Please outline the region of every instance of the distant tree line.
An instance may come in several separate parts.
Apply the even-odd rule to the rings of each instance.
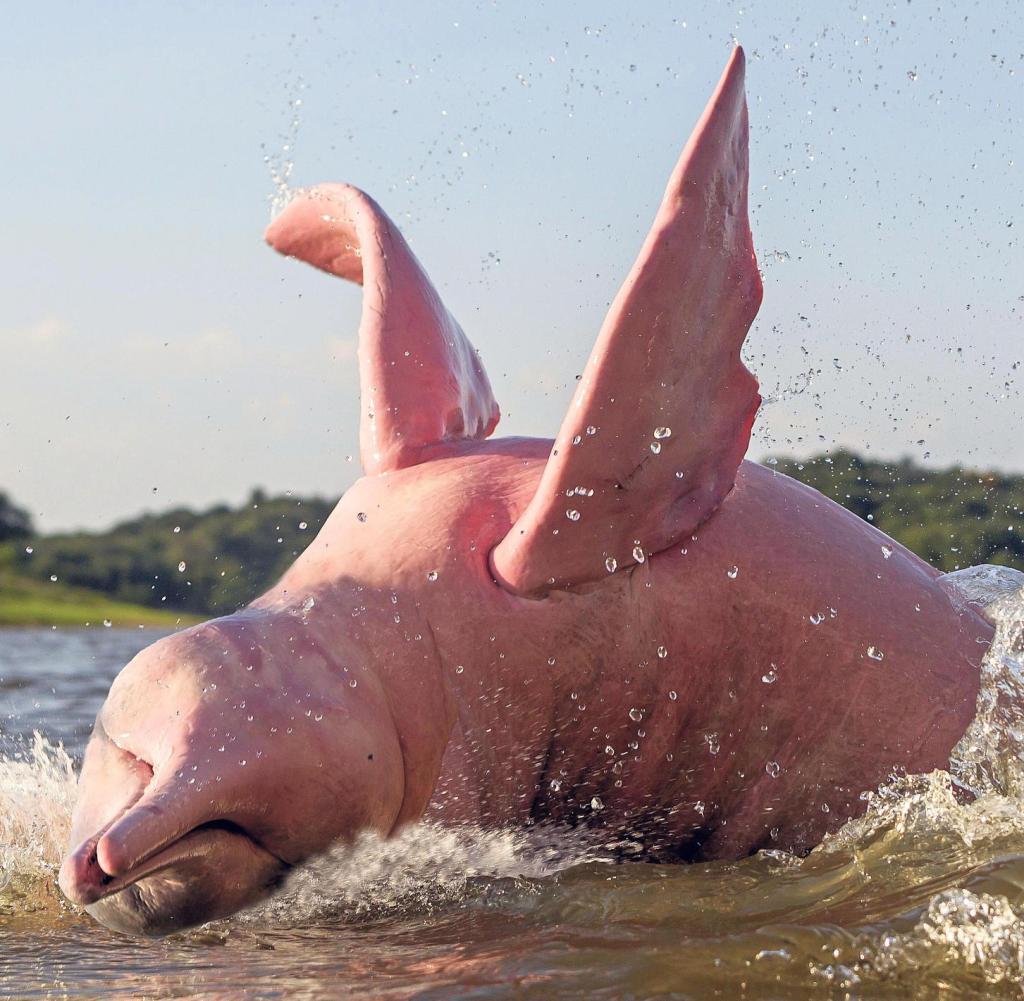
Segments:
[[[5,492],[0,491],[0,543],[29,537],[34,533],[32,521],[28,512],[16,506]]]
[[[318,498],[269,497],[257,489],[241,507],[218,505],[202,511],[180,508],[127,520],[103,532],[78,532],[20,538],[0,564],[12,566],[20,574],[45,581],[54,576],[63,583],[99,590],[121,601],[200,613],[225,614],[249,602],[275,582],[314,537],[336,503]]]
[[[0,492],[0,565],[41,581],[56,576],[60,581],[101,591],[121,601],[208,614],[223,614],[242,606],[272,585],[318,532],[336,502],[319,498],[269,497],[257,489],[242,507],[215,506],[201,512],[183,508],[124,521],[105,532],[78,532],[41,536],[33,533],[30,516]],[[769,460],[770,467],[807,483],[871,523],[944,571],[984,562],[1000,563],[1024,569],[1024,477],[954,468],[942,470],[925,469],[909,460],[887,462],[868,460],[846,450],[802,460],[783,458]]]
[[[981,563],[997,563],[1024,570],[1024,476],[970,470],[958,466],[942,470],[928,469],[906,459],[896,462],[868,460],[852,452],[842,450],[804,461],[779,458],[772,468],[805,482],[888,534],[937,568],[946,572]]]

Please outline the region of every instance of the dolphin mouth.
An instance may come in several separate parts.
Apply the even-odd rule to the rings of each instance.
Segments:
[[[237,853],[240,849],[251,852],[264,867],[272,866],[283,872],[293,867],[264,846],[260,841],[239,825],[227,820],[218,820],[199,825],[178,839],[139,862],[133,869],[117,877],[104,873],[96,861],[95,843],[88,864],[97,876],[85,883],[78,882],[74,887],[62,887],[67,895],[80,905],[88,907],[125,890],[144,879],[176,866],[227,851]]]

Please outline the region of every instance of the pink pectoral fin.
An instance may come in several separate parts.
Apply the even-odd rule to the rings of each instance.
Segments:
[[[484,438],[494,430],[500,416],[488,379],[472,345],[446,308],[402,236],[375,202],[358,189],[342,184],[325,184],[300,192],[266,231],[266,240],[279,252],[305,261],[332,274],[363,285],[364,294],[359,336],[359,359],[361,394],[360,448],[363,468],[369,475],[422,462],[425,447],[447,441]]]
[[[761,287],[747,215],[748,133],[743,52],[737,47],[675,170],[651,231],[636,262],[611,307],[562,427],[534,498],[492,555],[492,567],[500,583],[519,594],[532,595],[593,580],[637,561],[636,553],[650,554],[666,548],[704,522],[732,488],[760,401],[756,381],[740,360],[740,348],[761,302]]]

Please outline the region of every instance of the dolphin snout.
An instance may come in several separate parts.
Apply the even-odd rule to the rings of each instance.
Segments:
[[[97,858],[96,845],[101,841],[102,833],[87,840],[67,857],[58,876],[61,889],[70,900],[86,908],[94,918],[113,930],[129,934],[164,935],[228,915],[267,896],[277,885],[291,867],[261,847],[243,830],[228,822],[214,822],[201,825],[118,876],[107,873]]]
[[[58,877],[58,884],[61,890],[68,899],[81,906],[87,906],[93,904],[104,896],[114,877],[103,870],[99,863],[96,848],[98,836],[89,839],[67,855],[61,866]]]
[[[290,866],[265,848],[249,831],[225,817],[230,805],[209,794],[206,782],[184,783],[176,776],[188,766],[181,762],[156,774],[150,765],[115,745],[99,726],[86,753],[72,825],[72,847],[62,863],[57,882],[65,896],[110,929],[130,934],[164,935],[233,913],[271,893]],[[215,785],[221,790],[231,791],[227,783]]]

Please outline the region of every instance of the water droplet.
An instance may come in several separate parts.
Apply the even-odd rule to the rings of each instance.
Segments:
[[[309,525],[304,521],[300,521],[297,528],[301,531],[305,531]]]
[[[879,649],[874,646],[869,646],[867,649],[867,653],[868,657],[876,661],[881,661],[884,657],[884,653]]]
[[[812,625],[817,625],[824,621],[825,617],[823,613],[819,613],[815,612],[809,616],[809,620]]]
[[[661,659],[665,659],[668,655],[668,649],[662,645],[657,648],[657,656]]]
[[[187,567],[186,563],[183,559],[177,566],[178,572],[183,573]]]
[[[596,426],[590,425],[586,427],[586,433],[588,436],[592,436],[596,434],[598,430]]]
[[[636,543],[632,551],[632,554],[637,563],[644,563],[645,559],[645,554],[640,544]]]
[[[553,666],[556,662],[556,658],[553,656],[549,656],[548,660],[547,658],[547,663],[549,666]]]
[[[888,560],[890,558],[894,551],[892,546],[885,544],[881,545],[881,551],[884,559]]]
[[[106,628],[111,628],[112,626],[112,621],[109,619],[104,619],[103,622],[103,626]]]
[[[600,811],[604,808],[604,804],[600,797],[594,796],[590,803],[592,810],[596,811]]]
[[[357,680],[353,678],[349,682],[349,687],[354,689],[357,685],[358,684]]]
[[[607,557],[605,561],[605,566],[608,573],[614,573],[617,568],[617,560],[613,557]]]
[[[641,722],[643,718],[643,711],[637,708],[631,708],[628,714],[631,720],[635,722]]]
[[[302,611],[307,614],[315,605],[315,599],[311,596],[307,596],[302,605]]]
[[[437,581],[439,575],[437,570],[431,570],[427,572],[426,577],[428,581],[433,582]]]
[[[761,681],[766,684],[773,684],[777,679],[777,672],[773,663],[768,672],[761,676]]]
[[[660,440],[666,439],[670,437],[672,433],[671,428],[664,426],[654,429],[654,435],[655,439]]]
[[[561,790],[562,784],[559,779],[552,779],[549,784],[551,790],[555,792],[559,792]]]
[[[30,555],[34,553],[34,548],[31,546],[26,546],[25,549],[25,553]]]
[[[694,805],[694,809],[700,816],[704,816],[706,811],[706,804],[702,801],[697,801]]]
[[[566,516],[569,520],[574,522],[579,521],[580,517],[580,512],[575,509],[570,509],[566,511]]]
[[[615,752],[614,748],[610,745],[606,745],[604,751],[607,756],[614,756]]]
[[[734,565],[726,571],[726,575],[731,579],[737,579],[739,571],[739,567]]]
[[[650,449],[653,454],[660,454],[662,447],[661,443],[657,441],[650,443]]]
[[[181,530],[181,526],[174,526],[173,530],[173,534],[180,534]]]
[[[49,578],[51,582],[57,582],[58,580],[58,576],[54,574],[51,574]]]
[[[460,665],[462,664],[456,666],[455,671],[456,674],[462,674],[464,671],[464,665]]]
[[[772,778],[777,778],[781,771],[780,766],[776,761],[768,761],[765,766],[766,773]]]
[[[717,733],[710,733],[705,735],[705,740],[708,745],[708,750],[710,754],[715,755],[719,754],[720,746],[719,739]]]
[[[668,698],[672,701],[676,701],[678,698],[678,693],[672,689],[668,694]]]

